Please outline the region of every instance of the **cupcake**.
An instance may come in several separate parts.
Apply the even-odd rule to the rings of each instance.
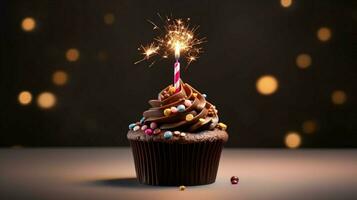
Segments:
[[[180,90],[177,92],[173,86],[169,86],[160,92],[157,99],[148,101],[151,107],[143,113],[142,119],[138,122],[130,124],[127,136],[131,146],[135,164],[135,168],[137,176],[139,182],[144,184],[165,186],[192,185],[200,185],[209,184],[215,182],[221,153],[224,144],[228,139],[228,135],[226,131],[227,126],[223,123],[219,123],[218,112],[215,106],[206,100],[206,95],[202,94],[187,83],[180,82]]]

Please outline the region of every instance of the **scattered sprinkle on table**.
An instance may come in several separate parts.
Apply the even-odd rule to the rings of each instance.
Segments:
[[[232,176],[231,179],[231,184],[238,184],[239,180],[240,179],[236,176]]]
[[[187,188],[183,185],[181,185],[180,187],[179,185],[179,190],[182,191],[183,191]]]

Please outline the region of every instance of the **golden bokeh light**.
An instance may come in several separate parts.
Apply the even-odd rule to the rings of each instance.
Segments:
[[[308,121],[304,121],[302,125],[302,129],[304,133],[311,134],[317,131],[318,127],[317,122],[314,120],[306,120]]]
[[[299,148],[301,144],[301,137],[298,132],[290,131],[292,132],[288,132],[285,137],[285,144],[287,147],[292,149]]]
[[[22,29],[27,32],[30,32],[34,30],[36,26],[36,20],[35,22],[34,18],[30,17],[27,17],[23,19],[21,25]]]
[[[332,35],[331,30],[329,28],[325,27],[320,27],[322,28],[318,29],[317,34],[318,39],[323,42],[325,42],[329,40],[330,40],[330,39]]]
[[[80,56],[80,53],[78,49],[72,48],[70,50],[69,48],[66,52],[66,59],[71,62],[74,62],[78,60]]]
[[[21,105],[27,105],[31,103],[32,101],[32,94],[28,91],[24,91],[20,92],[18,96],[18,100]]]
[[[53,93],[49,92],[44,92],[40,94],[37,99],[37,103],[40,108],[47,109],[52,108],[56,103],[56,97]]]
[[[292,2],[292,0],[280,0],[281,6],[285,7],[286,8],[291,6]]]
[[[276,78],[274,76],[270,75],[266,75],[262,76],[257,80],[256,85],[257,91],[261,94],[266,95],[270,95],[274,93],[278,88],[278,82]]]
[[[312,61],[312,59],[310,55],[308,54],[302,53],[304,54],[299,54],[296,59],[296,64],[299,68],[303,69],[307,68],[311,65]]]
[[[115,18],[114,14],[110,13],[108,13],[104,15],[104,23],[108,25],[112,25],[114,23],[115,19]]]
[[[335,90],[337,91],[333,91],[331,97],[332,102],[337,105],[341,105],[345,103],[347,99],[347,96],[345,92],[341,90]]]
[[[55,71],[52,76],[52,80],[55,85],[62,86],[66,84],[68,80],[68,76],[66,72],[61,70],[57,70],[59,71]]]

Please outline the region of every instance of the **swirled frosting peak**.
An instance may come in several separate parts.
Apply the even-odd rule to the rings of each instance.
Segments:
[[[179,91],[175,93],[175,89],[170,86],[167,87],[160,92],[157,99],[149,101],[151,108],[144,112],[143,116],[146,124],[157,124],[160,129],[184,131],[191,132],[197,132],[197,131],[214,129],[217,125],[219,120],[215,106],[210,103],[206,100],[206,95],[202,94],[188,84],[181,82]]]

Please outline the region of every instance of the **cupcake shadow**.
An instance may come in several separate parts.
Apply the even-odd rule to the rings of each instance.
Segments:
[[[112,178],[104,179],[92,180],[83,182],[81,183],[88,186],[101,187],[110,187],[123,188],[130,189],[128,188],[137,189],[137,188],[144,189],[153,189],[157,188],[164,189],[164,188],[168,189],[178,187],[176,186],[156,186],[143,184],[139,183],[138,179],[135,177],[125,177],[123,178]]]
[[[105,179],[101,179],[89,181],[85,182],[86,185],[96,186],[109,187],[113,187],[132,188],[146,188],[151,186],[144,185],[139,183],[138,180],[134,177],[125,177],[123,178],[119,178]]]

